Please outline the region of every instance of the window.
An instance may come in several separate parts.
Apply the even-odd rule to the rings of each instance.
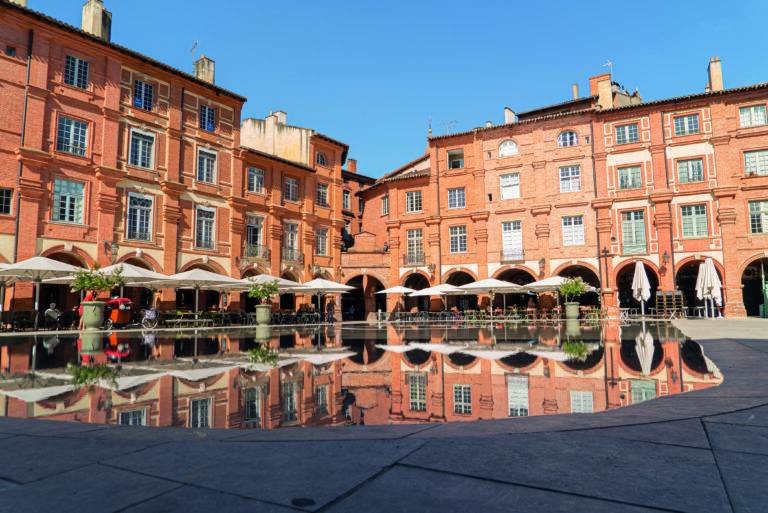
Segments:
[[[200,128],[210,132],[215,132],[215,109],[211,107],[205,105],[201,105],[200,112]]]
[[[198,156],[197,180],[201,182],[211,183],[215,183],[216,177],[216,164],[217,154],[206,150],[198,149]]]
[[[16,53],[16,51],[15,47],[7,46],[5,52],[8,57],[15,57]]]
[[[283,382],[281,385],[281,389],[283,416],[283,422],[297,421],[297,395],[298,389],[297,384],[294,380],[289,382]]]
[[[155,139],[153,135],[135,130],[131,130],[131,134],[129,158],[129,163],[134,166],[150,169],[154,168],[154,151],[153,151]]]
[[[448,189],[448,209],[457,208],[463,208],[466,206],[465,199],[465,188],[458,188],[454,189]]]
[[[134,95],[134,106],[148,111],[152,111],[153,105],[153,95],[154,89],[153,85],[148,84],[140,80],[135,80]]]
[[[349,208],[350,210],[350,191],[344,190],[343,193],[343,208],[348,210]]]
[[[501,200],[512,199],[520,197],[519,173],[513,173],[515,174],[500,175],[500,192]]]
[[[744,157],[745,171],[746,175],[750,175],[754,174],[760,176],[768,175],[768,150],[758,150],[756,151],[752,151],[744,152]]]
[[[708,234],[706,205],[701,204],[699,205],[689,205],[681,207],[682,234],[683,238],[687,238],[706,237]]]
[[[465,253],[467,250],[467,235],[466,226],[454,226],[449,228],[449,241],[450,253]]]
[[[616,134],[616,144],[625,144],[637,142],[639,141],[638,123],[634,123],[632,124],[618,126],[615,128]]]
[[[413,212],[420,212],[422,209],[422,200],[421,191],[410,191],[406,193],[406,213]]]
[[[622,229],[623,254],[638,254],[647,252],[646,241],[646,233],[643,210],[621,212]]]
[[[580,166],[568,166],[559,168],[560,176],[560,192],[563,193],[581,191]]]
[[[121,411],[119,414],[119,425],[146,426],[146,409],[137,409],[139,410]]]
[[[11,215],[11,210],[13,191],[12,189],[4,188],[0,188],[0,215]]]
[[[751,201],[749,204],[750,228],[751,233],[756,234],[764,234],[768,233],[768,201]]]
[[[766,105],[756,105],[752,106],[739,108],[740,126],[743,127],[748,127],[761,125],[765,125],[767,122],[766,109]]]
[[[264,170],[250,167],[248,169],[248,191],[259,193],[263,193],[265,184],[265,174]]]
[[[60,179],[54,179],[54,186],[53,209],[53,220],[55,221],[68,223],[83,224],[83,216],[84,194],[85,184],[80,182],[76,182]]]
[[[410,411],[417,411],[426,412],[426,398],[427,376],[426,374],[408,374],[409,394],[409,407]]]
[[[381,201],[382,211],[382,215],[388,215],[389,213],[389,197],[390,196],[386,195],[382,197]]]
[[[498,150],[498,156],[501,158],[510,156],[518,154],[518,146],[516,142],[511,140],[508,140],[501,143]]]
[[[584,237],[583,216],[579,215],[580,216],[568,216],[562,218],[563,245],[568,246],[583,245],[585,242]]]
[[[298,179],[294,178],[287,177],[285,180],[285,200],[287,201],[298,202]]]
[[[318,153],[316,159],[316,161],[317,165],[326,166],[327,166],[327,162],[326,158],[322,153]]]
[[[57,136],[57,151],[64,152],[80,156],[85,156],[87,147],[87,123],[60,116],[59,118]]]
[[[196,224],[195,247],[205,249],[214,249],[215,217],[215,209],[201,206],[196,206]]]
[[[529,381],[528,376],[515,376],[509,375],[507,378],[509,416],[514,417],[529,416]]]
[[[463,150],[447,151],[448,169],[455,169],[464,167],[464,154]]]
[[[570,391],[571,407],[571,413],[591,413],[594,411],[593,398],[593,393],[590,391]]]
[[[673,121],[674,125],[674,132],[675,136],[680,136],[696,134],[700,133],[699,123],[699,119],[697,114],[675,117]]]
[[[572,131],[563,131],[558,137],[558,147],[567,147],[574,146],[578,145],[578,136],[576,132]]]
[[[503,246],[502,253],[502,261],[523,260],[523,246],[521,225],[521,221],[510,221],[506,222],[502,222],[502,242]]]
[[[624,167],[618,168],[619,188],[621,190],[638,189],[642,187],[642,166],[630,166],[628,167]]]
[[[328,201],[328,184],[322,183],[317,183],[316,201],[318,206],[326,208],[329,206]]]
[[[471,403],[471,385],[453,385],[453,396],[454,414],[471,414],[472,410]]]
[[[327,246],[328,230],[323,228],[316,228],[316,255],[327,256]]]
[[[248,423],[250,427],[261,427],[261,404],[262,392],[261,387],[249,387],[244,389],[243,390],[244,422]]]
[[[152,227],[153,197],[129,192],[128,199],[126,238],[131,240],[152,241]]]
[[[351,234],[350,221],[345,221],[345,226],[344,226],[342,234],[345,239],[350,239]]]
[[[704,181],[703,170],[703,159],[693,159],[689,160],[678,161],[677,163],[678,183],[692,183]]]
[[[358,223],[358,233],[364,232],[363,231],[363,225],[360,221],[360,223]]]
[[[205,399],[193,400],[190,401],[190,427],[195,428],[211,428],[211,417],[210,413],[211,401],[210,397]]]
[[[364,209],[364,206],[362,198],[358,198],[358,209],[360,213],[362,213]]]
[[[423,243],[423,236],[422,229],[410,229],[406,231],[407,239],[407,243],[406,264],[424,264]]]
[[[69,55],[67,55],[65,64],[64,81],[66,84],[83,89],[87,89],[88,85],[89,66],[89,62]]]
[[[249,245],[262,246],[262,236],[264,228],[264,218],[256,215],[247,215],[246,242]]]
[[[285,249],[294,250],[298,249],[298,225],[293,223],[286,223],[284,226],[284,245]]]
[[[634,380],[630,380],[632,399],[632,404],[638,403],[656,398],[656,386],[655,382]]]
[[[316,386],[315,403],[315,415],[324,415],[328,414],[328,400],[327,396],[328,386]]]

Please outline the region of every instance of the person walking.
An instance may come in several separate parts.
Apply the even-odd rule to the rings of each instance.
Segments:
[[[84,312],[83,303],[86,302],[94,301],[95,297],[94,292],[89,290],[86,294],[83,300],[80,305],[79,310],[79,314],[80,318],[79,321],[78,330],[85,330],[84,323]]]

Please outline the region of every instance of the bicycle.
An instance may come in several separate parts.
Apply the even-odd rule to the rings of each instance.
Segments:
[[[142,316],[140,322],[143,327],[147,329],[153,329],[157,327],[158,323],[158,317],[156,309],[152,308],[152,309],[141,309]]]

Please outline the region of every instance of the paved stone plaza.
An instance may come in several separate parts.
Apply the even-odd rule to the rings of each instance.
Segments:
[[[470,423],[254,431],[141,428],[7,418],[0,418],[0,512],[79,511],[117,512],[302,511],[467,511],[714,512],[765,512],[768,491],[768,320],[677,320],[678,327],[703,345],[705,354],[715,362],[726,379],[719,387],[661,398],[625,408],[600,413],[545,416]]]

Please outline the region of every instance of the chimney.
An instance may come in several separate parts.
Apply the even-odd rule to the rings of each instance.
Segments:
[[[277,111],[271,112],[271,114],[276,116],[277,118],[278,124],[280,124],[285,125],[287,121],[287,114],[283,111],[279,110]]]
[[[203,55],[199,60],[195,62],[195,74],[196,78],[211,84],[215,84],[215,61],[212,60]]]
[[[508,124],[516,122],[516,113],[507,107],[505,107],[504,112],[504,120],[505,124]]]
[[[106,41],[110,41],[111,33],[111,29],[112,13],[104,9],[102,0],[89,0],[83,5],[82,14],[82,30]]]
[[[490,127],[492,126],[492,122],[490,121],[486,121],[486,127]]]
[[[590,78],[590,96],[598,96],[598,104],[600,107],[605,109],[613,107],[613,95],[611,79],[611,73],[605,73]]]
[[[718,57],[715,57],[710,60],[708,67],[709,85],[709,91],[719,91],[723,90],[723,82],[721,62]]]
[[[347,158],[347,168],[348,172],[355,173],[357,173],[357,163],[356,159],[349,158],[348,160]]]
[[[577,83],[573,83],[572,86],[573,95],[573,99],[576,100],[579,98],[579,94],[578,85]]]

